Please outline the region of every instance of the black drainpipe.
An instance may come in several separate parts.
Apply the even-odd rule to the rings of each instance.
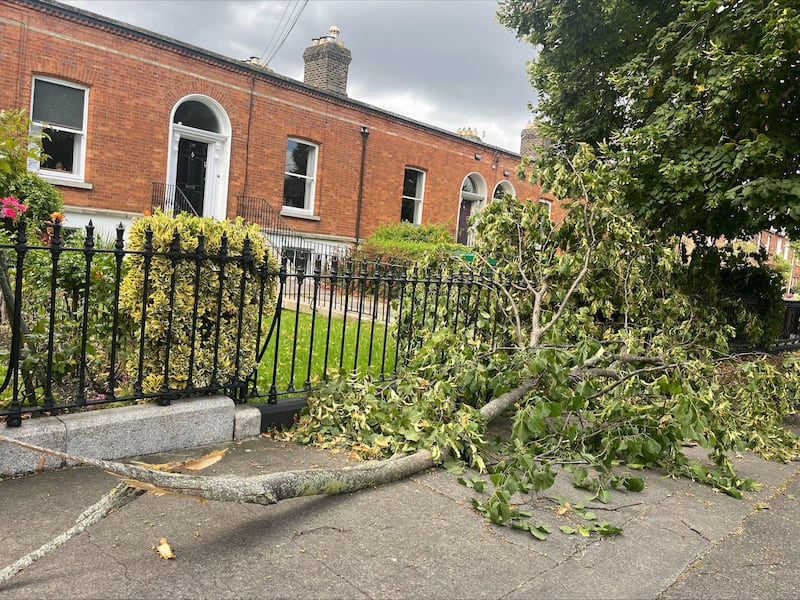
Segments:
[[[251,80],[249,96],[249,103],[247,127],[246,145],[245,154],[245,167],[244,180],[242,192],[242,196],[248,196],[248,190],[249,166],[250,155],[249,151],[250,147],[251,127],[254,103],[255,74],[251,75]]]
[[[360,231],[361,217],[363,198],[363,193],[365,170],[365,163],[367,139],[369,135],[369,130],[367,126],[361,126],[362,145],[360,171],[356,218],[355,231],[355,240],[357,245],[360,240]]]

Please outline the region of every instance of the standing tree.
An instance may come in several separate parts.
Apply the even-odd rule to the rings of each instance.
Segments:
[[[734,237],[772,227],[785,230],[790,237],[800,235],[800,107],[795,93],[800,86],[800,11],[795,0],[689,0],[682,2],[658,0],[500,0],[499,21],[539,49],[529,71],[540,97],[535,117],[544,137],[553,143],[542,157],[543,165],[577,142],[586,142],[601,150],[631,177],[623,195],[625,205],[647,225],[666,234],[696,232],[701,235]]]
[[[0,197],[13,197],[26,205],[25,216],[29,226],[29,231],[40,232],[51,219],[53,213],[61,210],[63,203],[61,195],[54,186],[28,171],[28,160],[37,161],[43,159],[41,140],[41,134],[30,134],[30,121],[23,110],[0,110]]]

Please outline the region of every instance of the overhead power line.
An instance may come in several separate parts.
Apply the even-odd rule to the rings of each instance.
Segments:
[[[260,62],[268,64],[272,61],[279,51],[292,31],[308,3],[308,0],[289,0],[286,5],[279,21],[265,49],[260,58]]]

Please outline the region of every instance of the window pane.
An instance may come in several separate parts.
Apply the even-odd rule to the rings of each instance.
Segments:
[[[220,128],[219,123],[216,116],[210,108],[201,102],[195,101],[186,101],[179,106],[174,116],[173,122],[181,124],[198,129],[220,133]]]
[[[313,147],[293,140],[289,140],[287,146],[285,172],[308,176],[309,159],[312,157]]]
[[[464,178],[462,185],[462,191],[471,193],[475,193],[475,187],[471,177]]]
[[[43,152],[48,156],[41,164],[42,168],[68,172],[74,172],[75,134],[69,132],[53,130],[46,128],[43,131],[50,137],[49,141],[46,137],[42,139]]]
[[[287,262],[287,270],[299,273],[306,273],[310,264],[311,254],[309,251],[303,249],[291,248],[285,248],[281,251],[283,256]]]
[[[284,198],[283,206],[305,209],[305,196],[306,182],[303,178],[294,177],[290,175],[285,175]]]
[[[85,90],[75,88],[41,80],[35,80],[32,120],[39,122],[82,130],[83,126],[84,100]]]
[[[406,169],[405,174],[403,192],[403,196],[417,198],[421,198],[422,194],[421,186],[422,180],[422,172],[410,169]]]
[[[403,198],[402,200],[401,215],[400,220],[403,221],[413,223],[415,222],[415,207],[416,203],[413,199]]]

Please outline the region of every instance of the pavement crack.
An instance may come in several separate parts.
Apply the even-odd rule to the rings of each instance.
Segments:
[[[314,533],[324,530],[330,530],[342,533],[350,532],[352,530],[331,526],[320,526],[312,529],[295,531],[292,537],[297,537]]]
[[[686,521],[682,519],[681,520],[681,521],[687,528],[695,533],[704,540],[708,542],[709,542],[713,541],[708,538],[699,530],[691,525]]]
[[[312,554],[311,556],[326,570],[349,586],[356,590],[366,598],[370,599],[374,597],[366,590],[363,589],[348,579],[344,574],[337,570],[335,570],[322,558]]]
[[[118,559],[113,552],[110,552],[92,539],[91,533],[85,537],[88,543],[97,549],[99,555],[107,557],[120,566],[123,570],[123,575],[124,579],[141,585],[145,583],[144,581],[132,575],[129,566],[124,562]]]
[[[667,586],[662,591],[660,596],[662,596],[679,583],[687,578],[692,570],[732,537],[742,535],[750,520],[755,514],[760,513],[759,504],[769,502],[784,493],[790,484],[800,477],[800,469],[788,476],[770,493],[762,500],[753,504],[750,512],[743,516],[739,525],[717,540],[710,540],[707,549],[696,557],[695,561],[689,565]],[[712,574],[731,580],[727,575],[715,571],[699,573],[704,576]],[[763,566],[775,566],[771,563],[764,565],[756,563],[750,563],[742,566],[758,567]],[[690,529],[695,530],[684,522]]]

